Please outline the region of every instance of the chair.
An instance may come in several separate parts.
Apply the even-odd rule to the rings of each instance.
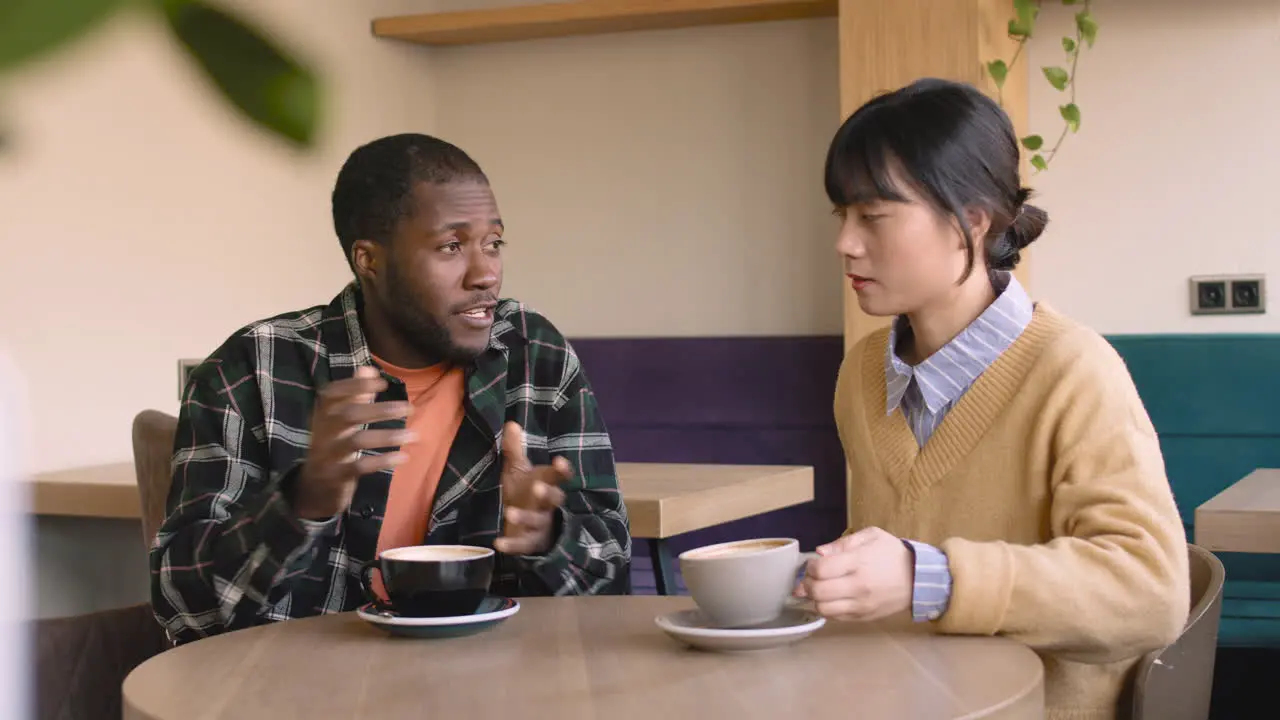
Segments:
[[[1131,720],[1207,720],[1209,716],[1225,571],[1221,561],[1210,552],[1196,545],[1188,544],[1190,570],[1191,608],[1186,626],[1179,637],[1171,646],[1146,654],[1135,668],[1133,678]]]
[[[68,617],[37,619],[27,624],[35,642],[35,719],[40,720],[119,720],[122,712],[121,685],[131,670],[172,646],[163,627],[157,622],[150,602],[131,606]],[[177,419],[156,410],[146,410],[136,415],[132,430],[135,467],[140,498],[143,535],[147,552],[163,519],[171,480],[170,465]]]
[[[33,634],[35,656],[33,709],[36,720],[119,720],[122,712],[121,686],[129,672],[151,657],[167,649],[169,645],[165,632],[155,620],[149,602],[126,607],[67,617],[30,620],[27,626]]]
[[[156,622],[148,603],[69,617],[33,620],[37,653],[35,700],[36,717],[42,720],[87,720],[101,718],[119,718],[121,711],[121,683],[133,668],[167,648],[165,633]]]
[[[172,479],[171,461],[177,424],[176,418],[160,411],[147,409],[141,412],[135,417],[132,428],[132,437],[134,460],[141,507],[141,516],[145,547],[148,552],[159,528],[166,515],[166,505]]]

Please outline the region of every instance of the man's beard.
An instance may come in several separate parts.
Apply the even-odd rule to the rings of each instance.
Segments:
[[[458,346],[454,343],[447,327],[429,314],[421,310],[424,304],[410,283],[404,280],[393,263],[387,266],[387,301],[386,309],[390,322],[403,341],[421,354],[431,363],[443,361],[463,365],[470,363],[478,356],[480,351]]]

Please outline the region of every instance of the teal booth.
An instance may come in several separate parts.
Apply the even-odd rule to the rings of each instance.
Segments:
[[[1194,540],[1194,509],[1258,467],[1280,468],[1280,334],[1190,334],[1186,335],[1114,335],[1107,338],[1124,359],[1160,437],[1167,470],[1189,540]],[[1218,553],[1227,570],[1219,644],[1224,647],[1280,647],[1280,555]]]

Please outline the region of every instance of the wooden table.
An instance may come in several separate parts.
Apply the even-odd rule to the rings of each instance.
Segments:
[[[1280,553],[1280,469],[1257,469],[1196,508],[1194,531],[1195,543],[1211,551],[1254,553]]]
[[[141,515],[134,463],[128,462],[75,468],[38,474],[30,481],[32,510],[37,515],[138,519]]]
[[[830,622],[813,636],[791,647],[744,654],[707,653],[685,649],[653,626],[656,615],[693,606],[687,597],[616,596],[523,599],[521,611],[497,628],[475,636],[444,640],[393,639],[348,613],[284,622],[200,640],[155,656],[133,670],[123,684],[124,720],[262,720],[278,718],[374,718],[393,720],[428,717],[650,720],[657,718],[811,719],[856,717],[862,720],[917,718],[1043,718],[1043,665],[1031,649],[1001,637],[934,637],[918,626],[894,632],[893,626]]]
[[[617,473],[630,518],[632,537],[648,540],[658,594],[667,594],[675,591],[673,560],[665,544],[668,537],[811,501],[814,495],[813,467],[697,464],[617,463]],[[92,517],[139,518],[140,506],[133,463],[119,463],[38,474],[33,481],[33,507],[35,514]]]

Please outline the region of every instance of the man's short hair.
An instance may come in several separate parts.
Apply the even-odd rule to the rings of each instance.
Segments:
[[[332,211],[335,230],[344,253],[350,263],[352,246],[357,239],[368,239],[383,243],[389,240],[399,220],[412,212],[413,189],[419,183],[446,183],[463,180],[489,183],[476,161],[455,145],[428,135],[407,133],[380,138],[358,148],[347,158],[338,175],[332,195]]]

